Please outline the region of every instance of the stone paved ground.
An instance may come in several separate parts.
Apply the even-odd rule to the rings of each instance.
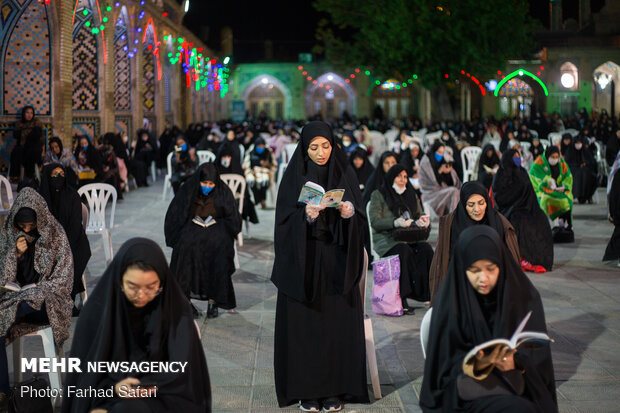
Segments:
[[[601,258],[612,229],[606,218],[605,203],[574,207],[576,243],[555,247],[555,269],[549,274],[530,276],[542,295],[550,334],[556,340],[552,347],[560,411],[568,413],[587,412],[618,412],[620,408],[620,288],[618,281],[620,271],[614,263],[602,263]],[[269,280],[273,256],[272,250],[274,210],[258,211],[261,223],[250,227],[250,236],[239,250],[241,268],[233,276],[238,302],[237,314],[225,313],[213,320],[199,319],[199,323],[212,382],[214,412],[264,412],[299,411],[295,408],[277,409],[273,380],[273,337],[276,290]],[[372,315],[380,378],[384,398],[369,405],[347,405],[348,412],[369,411],[378,413],[419,412],[418,401],[423,365],[419,341],[419,326],[425,311],[421,305],[415,315],[396,318]],[[130,192],[117,206],[112,242],[117,250],[125,240],[135,236],[150,237],[164,246],[163,221],[168,202],[161,201],[161,179],[153,186]],[[88,285],[91,290],[104,269],[102,242],[93,235],[90,239],[93,253],[87,276]],[[40,342],[28,338],[24,355],[31,356],[42,355]],[[434,242],[437,236],[435,229],[430,238]],[[198,302],[199,308],[206,309],[206,303]],[[604,202],[604,193],[601,189],[600,198]],[[172,250],[165,248],[168,257]],[[69,351],[69,341],[64,348]]]

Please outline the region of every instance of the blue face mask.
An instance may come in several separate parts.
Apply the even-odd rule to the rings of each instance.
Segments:
[[[444,156],[437,153],[435,153],[434,156],[437,162],[441,162],[444,158]]]
[[[514,162],[516,166],[520,167],[522,163],[522,158],[520,157],[513,157],[513,162]]]
[[[202,194],[207,195],[212,191],[214,187],[206,187],[201,185]]]
[[[185,143],[181,146],[181,150],[183,151],[186,151],[187,149],[187,143]]]
[[[257,153],[257,154],[261,155],[265,150],[265,147],[256,147],[255,149]]]
[[[85,145],[84,145],[81,147],[85,150],[87,150],[89,145],[87,144]]]

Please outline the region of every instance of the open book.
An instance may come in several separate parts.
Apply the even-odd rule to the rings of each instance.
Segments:
[[[498,171],[499,167],[493,168],[488,167],[487,165],[483,165],[484,168],[486,172],[490,174],[494,174]]]
[[[320,205],[324,205],[327,207],[336,207],[342,200],[345,190],[343,189],[335,189],[325,192],[324,188],[313,182],[307,181],[302,188],[298,201],[307,204],[316,206]]]
[[[8,290],[17,292],[29,289],[37,286],[35,283],[28,284],[23,286],[21,286],[17,283],[13,282],[8,282],[1,288]]]
[[[487,353],[489,353],[493,351],[497,345],[503,345],[507,346],[511,349],[516,349],[520,347],[537,347],[545,345],[554,341],[547,334],[539,332],[533,332],[523,331],[524,328],[532,313],[530,310],[521,322],[510,339],[495,339],[479,344],[469,351],[465,357],[464,362],[466,364],[472,360],[481,349]]]
[[[207,228],[216,223],[215,219],[214,219],[210,216],[203,220],[200,216],[195,216],[192,220],[192,222],[196,224],[205,228]]]

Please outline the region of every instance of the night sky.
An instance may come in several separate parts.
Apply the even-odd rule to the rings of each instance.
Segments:
[[[297,61],[298,53],[310,53],[316,42],[315,37],[316,26],[322,15],[312,8],[312,0],[295,0],[286,2],[269,0],[262,1],[234,0],[217,1],[209,0],[190,0],[190,9],[184,20],[184,24],[200,37],[205,28],[208,35],[206,42],[213,51],[220,51],[220,31],[223,26],[230,26],[233,30],[235,63],[243,63],[264,61],[264,44],[267,39],[273,41],[274,61]],[[528,0],[530,7],[530,14],[541,22],[543,27],[549,28],[549,2],[545,0]],[[578,8],[579,0],[563,0],[563,15],[565,19],[569,18],[578,19]],[[591,0],[592,12],[598,12],[606,0]]]

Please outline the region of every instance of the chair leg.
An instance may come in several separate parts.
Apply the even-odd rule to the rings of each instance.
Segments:
[[[237,244],[235,241],[234,248],[235,255],[234,257],[234,261],[235,269],[239,269],[240,267],[238,252]]]
[[[13,357],[13,366],[14,380],[15,384],[16,384],[22,381],[21,365],[22,353],[22,339],[23,338],[19,337],[14,340],[12,345]]]
[[[382,397],[377,364],[373,330],[372,327],[372,320],[366,314],[364,317],[364,325],[366,348],[366,352],[369,369],[371,377],[371,381],[375,400],[381,399]]]
[[[237,242],[240,247],[243,246],[243,237],[242,232],[240,232],[237,237]]]
[[[106,267],[111,261],[113,257],[112,244],[111,236],[108,229],[106,229],[101,232],[102,238],[106,263]]]
[[[164,180],[164,182],[162,194],[162,200],[166,201],[167,194],[170,190],[171,184],[168,176],[166,176]]]
[[[157,182],[156,181],[156,169],[155,162],[152,162],[151,165],[151,175],[153,183]]]
[[[37,334],[41,337],[43,344],[45,357],[51,360],[58,356],[53,338],[51,327],[38,331]],[[55,372],[49,371],[50,389],[62,389],[61,382],[60,372]],[[56,398],[52,397],[52,405],[56,405]]]

